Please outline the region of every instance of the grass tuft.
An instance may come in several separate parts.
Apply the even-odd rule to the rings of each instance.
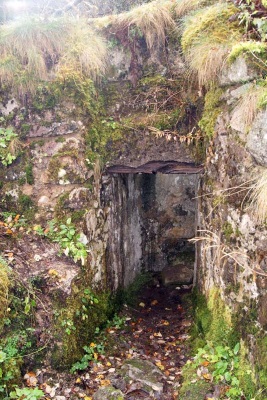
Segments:
[[[177,2],[174,8],[175,13],[177,17],[181,17],[193,11],[194,10],[198,9],[207,3],[209,2],[206,0],[177,0]]]
[[[164,45],[166,39],[166,35],[168,31],[175,28],[175,24],[172,16],[173,2],[168,0],[166,1],[161,1],[155,0],[151,2],[134,8],[128,12],[117,15],[114,15],[109,17],[99,18],[94,23],[99,27],[105,28],[109,25],[117,31],[127,31],[130,40],[131,35],[138,33],[144,37],[148,48],[150,49]]]
[[[229,51],[233,45],[241,38],[241,32],[238,25],[229,21],[230,17],[238,11],[234,6],[224,2],[220,2],[211,6],[207,7],[192,14],[184,18],[184,28],[181,42],[183,50],[188,61],[191,70],[197,73],[200,85],[212,85],[220,73],[222,68],[226,62]]]
[[[261,173],[259,177],[256,182],[252,188],[252,193],[250,197],[251,202],[250,207],[254,216],[255,216],[256,221],[261,224],[265,223],[267,218],[267,200],[266,202],[267,196],[267,170],[265,169]]]
[[[250,128],[260,108],[261,108],[267,93],[267,89],[266,86],[253,86],[246,91],[242,96],[234,110],[234,115],[237,116],[238,120],[242,120],[246,129]]]
[[[0,328],[1,326],[1,321],[5,316],[8,304],[8,297],[10,281],[9,280],[7,266],[5,261],[0,255]]]
[[[27,92],[33,93],[40,82],[52,80],[55,75],[57,65],[71,64],[73,68],[81,70],[84,75],[94,78],[99,74],[103,72],[105,63],[105,45],[103,40],[86,24],[84,20],[68,20],[64,18],[50,21],[33,19],[27,19],[11,22],[0,27],[0,81],[8,84],[15,88],[19,94],[23,94]]]

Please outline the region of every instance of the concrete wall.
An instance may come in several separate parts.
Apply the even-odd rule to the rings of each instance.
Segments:
[[[113,289],[122,286],[127,286],[141,270],[152,271],[160,271],[168,265],[175,265],[180,259],[181,254],[194,252],[194,246],[187,241],[195,235],[196,202],[195,197],[198,175],[132,174],[115,174],[108,178],[103,188],[102,198],[104,205],[110,208],[109,215],[107,221],[109,235],[107,249],[106,266],[108,283]],[[191,268],[193,268],[192,257],[191,259]]]

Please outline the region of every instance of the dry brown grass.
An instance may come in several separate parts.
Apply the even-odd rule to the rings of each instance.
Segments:
[[[264,169],[260,174],[260,175],[256,181],[256,182],[251,188],[251,194],[250,198],[251,202],[250,207],[249,207],[258,223],[261,224],[265,223],[267,218],[267,169]]]
[[[231,46],[239,40],[241,36],[239,25],[229,23],[229,18],[236,12],[236,8],[225,2],[220,2],[196,12],[189,16],[185,17],[182,37],[182,47],[189,64],[190,69],[197,74],[200,85],[209,85],[214,83],[225,63]]]
[[[99,36],[84,20],[80,20],[78,24],[71,26],[68,35],[62,57],[60,61],[60,65],[75,68],[85,75],[95,79],[100,75],[104,73],[106,65],[106,44],[102,37]]]
[[[266,87],[257,86],[253,86],[246,91],[242,96],[234,110],[234,114],[237,118],[243,122],[246,129],[248,129],[252,124],[259,110],[260,106],[260,100],[265,93],[266,95]]]
[[[104,41],[82,20],[67,20],[62,18],[50,21],[28,19],[17,21],[11,23],[0,27],[0,80],[16,88],[19,93],[34,92],[38,83],[52,79],[55,74],[55,69],[58,65],[71,64],[73,68],[81,70],[84,75],[94,78],[104,70],[106,49]]]
[[[8,304],[8,300],[9,286],[10,284],[8,275],[7,268],[1,257],[0,258],[0,319],[4,318]]]
[[[168,31],[175,28],[175,24],[172,15],[173,1],[161,1],[155,0],[151,2],[134,8],[128,12],[104,20],[118,30],[123,30],[127,29],[130,35],[131,29],[137,29],[144,37],[149,49],[165,44],[167,30]]]
[[[181,17],[189,13],[194,10],[198,9],[199,8],[206,3],[208,2],[204,0],[178,0],[174,8],[175,13],[177,17]]]
[[[194,46],[188,51],[187,56],[187,60],[189,63],[192,70],[197,72],[199,85],[204,85],[208,86],[213,84],[216,80],[220,74],[226,62],[228,53],[228,47],[221,43],[212,43],[208,40],[206,40],[196,46]]]

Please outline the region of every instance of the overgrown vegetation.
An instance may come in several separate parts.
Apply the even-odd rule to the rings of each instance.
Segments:
[[[10,283],[8,273],[8,268],[6,263],[4,259],[0,256],[0,331],[1,333],[1,328],[6,315],[9,299],[8,301],[8,296]]]
[[[0,128],[0,160],[3,166],[7,166],[11,164],[17,157],[21,148],[21,144],[18,138],[18,135],[14,132],[12,128],[6,128],[8,129]]]
[[[71,218],[68,218],[65,224],[61,223],[61,224],[54,220],[49,221],[47,228],[43,229],[41,226],[37,226],[35,230],[39,235],[46,237],[54,242],[59,243],[60,247],[63,251],[65,255],[70,256],[74,259],[75,262],[80,261],[82,265],[85,265],[87,257],[86,245],[83,241],[83,236],[81,233],[77,233],[75,225],[72,223]]]
[[[179,395],[179,399],[199,399],[203,391],[203,396],[208,392],[216,391],[218,398],[223,399],[229,398],[239,400],[241,396],[250,400],[255,397],[261,399],[262,391],[258,391],[256,382],[255,373],[247,358],[247,352],[245,344],[241,338],[238,328],[235,324],[230,311],[225,305],[218,290],[212,289],[209,294],[209,299],[207,302],[204,296],[196,293],[194,298],[195,324],[191,332],[192,338],[192,344],[194,356],[192,360],[187,363],[183,369],[183,376],[184,380]]]
[[[19,94],[31,93],[35,93],[38,86],[41,82],[50,80],[66,69],[81,72],[84,76],[95,78],[104,71],[105,66],[106,48],[104,42],[88,25],[83,19],[77,20],[68,20],[59,18],[48,21],[46,20],[28,19],[15,21],[5,25],[0,26],[0,55],[1,59],[0,68],[0,79],[2,83],[11,85]]]
[[[199,84],[209,86],[216,81],[221,70],[227,59],[229,50],[231,46],[241,39],[241,30],[237,23],[230,22],[229,19],[238,11],[234,6],[224,2],[221,2],[200,10],[185,18],[181,44],[192,71],[197,73]]]
[[[171,12],[172,2],[168,1],[161,1],[155,0],[132,9],[128,12],[117,15],[100,18],[91,22],[100,28],[104,28],[108,26],[117,33],[119,38],[123,41],[133,41],[134,37],[142,36],[145,38],[148,49],[161,46],[165,44],[167,32],[175,27]]]

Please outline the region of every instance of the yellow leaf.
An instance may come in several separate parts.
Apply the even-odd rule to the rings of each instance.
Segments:
[[[144,308],[145,307],[145,303],[141,302],[139,304],[140,307]]]
[[[207,373],[208,374],[204,374],[202,375],[204,379],[209,381],[212,380],[212,375]]]
[[[77,378],[76,381],[76,383],[81,383],[81,378]]]
[[[85,400],[92,400],[92,397],[85,396],[84,399]]]
[[[157,364],[156,365],[159,369],[164,370],[164,366],[162,365],[160,361],[155,363]]]
[[[109,381],[111,380],[102,380],[100,383],[101,386],[109,386],[111,382]]]
[[[112,365],[109,361],[108,363],[107,361],[106,366],[110,367]]]
[[[48,272],[48,275],[56,277],[58,276],[58,272],[54,269],[50,269]]]
[[[167,321],[163,321],[163,325],[168,326],[169,324],[169,322]]]

